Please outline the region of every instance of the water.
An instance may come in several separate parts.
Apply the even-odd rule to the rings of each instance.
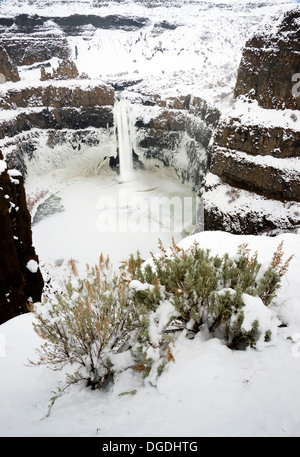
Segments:
[[[116,146],[119,158],[120,170],[120,178],[122,182],[133,180],[133,152],[136,148],[135,139],[135,121],[131,105],[125,100],[121,99],[115,101],[114,114],[115,124]]]

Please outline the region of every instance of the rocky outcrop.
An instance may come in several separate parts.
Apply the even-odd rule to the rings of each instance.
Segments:
[[[300,109],[300,96],[295,96],[296,87],[293,91],[297,78],[294,76],[300,73],[300,54],[299,50],[300,42],[300,29],[299,25],[300,17],[300,11],[297,9],[290,12],[286,13],[282,20],[275,25],[271,24],[270,28],[259,33],[246,43],[238,73],[237,81],[235,89],[235,96],[246,95],[253,99],[257,100],[260,106],[270,109]]]
[[[76,131],[92,128],[106,130],[112,127],[114,122],[113,115],[114,91],[110,86],[93,84],[88,81],[58,81],[54,86],[48,81],[22,89],[7,90],[0,99],[0,107],[8,113],[0,123],[0,140],[4,138],[9,150],[5,150],[6,160],[9,166],[18,169],[25,177],[27,172],[26,165],[26,158],[32,159],[35,149],[30,138],[21,140],[16,137],[25,132],[29,132],[33,129],[61,131],[65,129]]]
[[[61,62],[60,60],[58,67],[51,72],[53,73],[47,73],[44,66],[41,67],[41,81],[44,81],[52,79],[57,80],[64,80],[75,79],[79,77],[79,73],[76,64],[71,60],[62,60]]]
[[[14,65],[19,66],[28,66],[40,62],[44,62],[56,57],[62,59],[70,59],[71,52],[67,40],[59,34],[57,36],[51,32],[48,37],[44,34],[31,36],[15,36],[12,38],[1,37],[0,42],[6,50]]]
[[[0,241],[0,324],[12,318],[28,311],[28,303],[40,301],[43,288],[43,279],[38,264],[38,258],[32,243],[31,218],[26,205],[26,199],[22,176],[19,173],[7,170],[1,152],[0,155],[0,230],[1,234]]]
[[[227,119],[225,123],[219,124],[215,137],[215,143],[231,150],[240,150],[252,156],[271,156],[277,158],[290,158],[299,156],[300,144],[300,132],[297,128],[298,116],[295,114],[291,116],[291,127],[269,126],[260,125],[253,123],[245,125],[241,120],[234,118]],[[251,109],[251,104],[247,108]]]
[[[212,154],[211,166],[210,168],[211,172],[222,178],[223,181],[232,186],[247,190],[274,199],[281,201],[300,201],[300,170],[297,161],[296,163],[290,163],[286,161],[282,163],[281,159],[263,160],[265,159],[255,160],[249,155],[239,151],[229,150],[227,148],[215,147]]]
[[[257,193],[266,197],[283,201],[300,201],[300,188],[299,184],[300,170],[298,159],[300,155],[300,131],[296,130],[296,126],[289,128],[276,126],[268,127],[261,124],[255,124],[255,112],[252,121],[244,124],[242,118],[225,118],[219,125],[214,137],[214,141],[209,150],[210,166],[210,171],[218,176],[229,185]],[[245,108],[251,110],[257,108],[246,104]],[[262,109],[261,114],[265,114]]]
[[[247,43],[239,70],[231,112],[222,116],[209,149],[209,171],[219,179],[214,191],[219,187],[228,192],[229,197],[235,195],[231,207],[224,207],[224,200],[220,199],[220,204],[215,198],[209,185],[205,185],[205,228],[210,230],[225,228],[236,233],[259,233],[266,230],[286,229],[300,225],[299,203],[300,199],[300,137],[299,118],[300,97],[294,97],[292,90],[292,75],[300,69],[300,52],[299,27],[300,13],[297,9],[286,14],[281,22],[269,30],[263,31]],[[241,197],[243,191],[243,197],[247,194],[248,203],[245,207],[245,199]],[[275,206],[273,201],[277,202],[278,210],[272,215]]]
[[[138,131],[137,135],[138,143],[138,148],[144,159],[149,160],[157,159],[166,166],[173,168],[183,183],[187,184],[196,190],[200,189],[207,170],[207,156],[206,151],[219,117],[218,111],[209,105],[203,100],[190,95],[177,97],[163,98],[157,95],[151,98],[143,98],[143,112],[138,116],[136,124]]]
[[[124,17],[117,15],[104,16],[75,14],[64,17],[57,17],[53,16],[46,17],[36,15],[32,16],[28,14],[21,14],[14,17],[4,17],[0,18],[0,29],[1,37],[0,42],[7,51],[14,64],[18,66],[27,65],[32,65],[38,62],[44,62],[54,57],[62,59],[69,59],[71,56],[71,50],[66,36],[76,36],[81,35],[84,27],[90,28],[94,30],[98,28],[107,30],[112,29],[114,30],[119,29],[127,31],[140,29],[148,24],[148,19],[144,18]]]
[[[18,114],[10,120],[0,123],[0,140],[6,137],[12,137],[25,131],[28,131],[34,128],[41,129],[54,129],[58,130],[65,129],[84,129],[89,127],[104,128],[113,124],[113,115],[110,107],[92,107],[88,109],[80,111],[70,107],[66,107],[59,110],[51,109],[44,109],[29,111],[25,113]]]
[[[55,27],[51,21],[44,21],[37,17],[23,14],[13,18],[0,18],[0,43],[6,50],[14,65],[18,66],[27,65],[32,65],[38,62],[43,62],[55,57],[62,59],[66,59],[70,58],[71,52],[67,39],[57,27]]]
[[[49,83],[41,84],[36,84],[26,88],[18,89],[8,89],[0,98],[0,108],[10,110],[17,108],[49,108],[62,109],[67,107],[86,110],[98,107],[110,106],[111,108],[114,104],[114,91],[111,87],[104,84],[98,85],[92,85],[89,81],[78,83],[74,81],[69,81],[54,84],[53,86],[49,80]]]
[[[18,70],[9,57],[5,49],[0,45],[0,73],[3,80],[1,81],[0,82],[5,83],[3,82],[9,81],[16,82],[20,80]]]

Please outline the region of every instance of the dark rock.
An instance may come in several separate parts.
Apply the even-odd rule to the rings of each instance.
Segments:
[[[8,90],[0,99],[0,108],[4,109],[25,108],[29,106],[53,108],[61,109],[66,107],[87,109],[88,110],[94,107],[100,107],[113,106],[114,102],[114,91],[110,86],[102,85],[88,85],[85,87],[81,85],[76,85],[76,81],[69,85],[47,85],[32,87],[21,89]]]
[[[250,157],[245,156],[226,149],[219,148],[215,148],[211,154],[210,167],[211,172],[222,178],[223,181],[232,186],[247,190],[272,199],[277,199],[281,201],[295,201],[300,202],[300,173],[296,170],[280,167],[280,163],[271,164],[257,162]]]
[[[0,174],[0,230],[1,234],[0,241],[0,324],[5,322],[10,319],[24,313],[28,312],[28,302],[36,302],[40,301],[44,283],[41,272],[38,267],[38,257],[32,244],[31,218],[27,208],[25,192],[22,175],[12,175],[6,170]],[[28,262],[32,261],[35,268],[28,268]],[[0,152],[0,161],[3,158]]]
[[[60,61],[57,69],[53,70],[52,73],[48,73],[45,71],[45,67],[41,67],[41,79],[42,81],[54,79],[55,80],[66,80],[79,78],[79,73],[76,64],[71,60],[66,59],[61,61]]]
[[[206,230],[224,230],[236,233],[255,234],[279,230],[287,230],[300,224],[300,219],[297,202],[300,202],[300,176],[297,159],[300,155],[300,136],[297,113],[286,112],[285,120],[289,118],[289,128],[275,124],[270,126],[262,120],[260,124],[255,120],[255,112],[258,103],[262,118],[263,109],[274,110],[274,120],[276,120],[276,110],[290,109],[295,110],[300,108],[300,97],[293,96],[293,75],[300,71],[300,30],[299,26],[300,14],[298,9],[285,14],[281,23],[268,27],[257,34],[246,44],[238,73],[237,81],[234,93],[236,97],[244,96],[244,110],[253,111],[252,120],[243,125],[243,119],[232,110],[232,115],[222,119],[217,126],[213,140],[208,151],[210,172],[218,177],[223,186],[229,193],[238,195],[240,190],[247,191],[249,203],[246,207],[242,200],[229,210],[222,209],[215,201],[213,193],[204,188],[205,226]],[[267,208],[276,208],[275,201],[281,209],[277,214],[269,214]],[[265,209],[258,210],[259,202],[264,200],[271,204],[263,205]],[[256,208],[251,206],[255,200]]]
[[[299,26],[300,12],[298,8],[285,14],[284,18],[277,28],[276,34],[267,30],[263,30],[246,43],[238,73],[235,91],[235,96],[246,95],[257,100],[260,106],[271,109],[278,108],[283,109],[287,108],[300,110],[300,90],[298,98],[293,95],[293,87],[296,83],[293,79],[293,75],[300,73],[300,30]]]

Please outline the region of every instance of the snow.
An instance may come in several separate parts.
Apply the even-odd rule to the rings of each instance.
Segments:
[[[27,263],[26,268],[32,273],[37,273],[37,272],[39,268],[39,267],[38,263],[34,260],[31,260]]]
[[[216,253],[228,252],[233,255],[239,245],[246,242],[253,251],[258,250],[260,262],[269,261],[278,245],[283,239],[285,257],[295,254],[273,310],[288,327],[277,328],[271,342],[259,350],[231,351],[218,338],[210,338],[206,332],[200,332],[194,340],[190,340],[182,335],[172,349],[175,362],[170,362],[166,370],[159,379],[157,387],[145,384],[138,373],[126,370],[117,374],[114,385],[108,391],[93,391],[77,386],[70,388],[55,404],[49,417],[46,417],[51,393],[63,379],[64,373],[54,372],[44,367],[27,367],[28,359],[35,360],[35,350],[42,342],[32,329],[33,316],[29,314],[17,317],[0,326],[0,332],[3,349],[0,353],[1,404],[0,417],[0,435],[10,437],[22,436],[91,437],[210,437],[214,436],[237,437],[300,437],[300,400],[298,395],[300,367],[297,349],[297,336],[300,332],[300,313],[299,308],[300,294],[299,279],[300,257],[300,236],[285,234],[273,238],[249,236],[237,236],[220,232],[205,232],[185,239],[179,244],[187,249],[194,241]],[[119,367],[131,364],[127,354],[115,362]],[[250,308],[249,297],[245,299]]]
[[[0,160],[0,174],[4,172],[6,170],[7,166],[5,161],[4,160]]]
[[[264,128],[274,128],[279,127],[291,130],[295,132],[299,132],[300,126],[300,110],[283,109],[285,110],[280,109],[276,110],[263,108],[259,106],[257,100],[249,100],[248,98],[241,96],[235,99],[231,96],[226,101],[227,105],[223,104],[221,121],[231,116],[234,120],[237,127],[241,126],[246,127],[258,125]],[[220,103],[218,107],[222,107]]]
[[[161,336],[163,332],[170,320],[173,316],[177,316],[179,315],[174,306],[170,301],[166,300],[166,301],[161,303],[155,312],[150,317],[149,334],[151,342],[154,347],[158,346],[159,341]],[[151,351],[154,348],[150,348]],[[158,326],[157,324],[158,321]]]
[[[270,220],[274,221],[275,226],[282,227],[288,229],[290,226],[290,222],[300,210],[300,202],[281,202],[276,200],[268,199],[266,197],[241,189],[235,190],[224,182],[222,182],[220,178],[215,175],[208,173],[205,178],[205,182],[207,186],[207,190],[204,194],[203,198],[206,209],[215,208],[220,209],[221,212],[225,212],[229,215],[235,215],[247,218],[247,214],[256,215],[258,221],[265,216]]]
[[[243,309],[244,316],[244,320],[242,326],[243,330],[247,331],[251,331],[254,322],[258,319],[260,324],[261,334],[263,338],[269,329],[273,334],[276,327],[280,326],[280,321],[274,318],[273,312],[264,305],[262,301],[259,297],[253,297],[247,294],[243,294],[242,299],[245,306]]]
[[[140,291],[151,290],[155,289],[153,288],[155,287],[148,284],[145,284],[137,280],[134,280],[130,282],[129,287],[137,292]]]
[[[84,267],[86,263],[97,264],[101,251],[106,257],[108,254],[116,267],[131,254],[139,250],[143,259],[148,259],[151,251],[157,248],[159,235],[166,245],[170,245],[173,235],[177,242],[182,239],[186,230],[194,230],[192,212],[196,199],[195,195],[171,176],[168,180],[164,170],[159,170],[155,173],[144,171],[136,172],[134,180],[130,182],[120,182],[117,175],[104,172],[90,176],[82,176],[82,170],[77,169],[76,161],[73,161],[74,168],[61,168],[39,176],[35,173],[29,176],[26,185],[27,195],[37,195],[43,190],[47,190],[48,208],[54,207],[51,215],[42,218],[33,224],[33,242],[41,261],[51,263],[67,262],[71,258],[75,258]],[[170,205],[175,197],[179,210],[172,216]],[[38,215],[38,210],[35,210],[35,219]],[[184,209],[184,219],[182,219],[182,209]],[[83,156],[80,161],[85,162]]]
[[[252,156],[244,152],[232,149],[228,150],[225,148],[219,147],[218,150],[222,152],[225,157],[232,157],[244,164],[248,162],[250,164],[254,163],[262,167],[272,167],[276,169],[281,170],[285,175],[293,177],[293,173],[298,175],[300,170],[300,157],[288,158],[278,158],[268,155],[261,156],[261,155]]]
[[[96,28],[91,25],[81,27],[80,36],[67,36],[79,73],[86,73],[92,79],[116,81],[122,80],[139,81],[133,88],[141,93],[163,94],[170,96],[181,94],[199,96],[214,103],[221,103],[232,91],[235,85],[237,71],[245,43],[253,34],[274,16],[280,16],[285,12],[295,7],[295,2],[287,0],[267,0],[262,3],[255,0],[227,0],[223,2],[219,0],[193,0],[158,2],[129,0],[120,2],[109,1],[97,3],[80,0],[64,2],[58,1],[3,0],[0,7],[0,16],[9,17],[13,14],[37,14],[48,18],[64,17],[70,14],[89,14],[104,17],[111,15],[136,18],[146,20],[146,24],[141,28],[123,31],[117,28],[113,30]],[[20,68],[21,81],[15,87],[33,83],[39,76],[39,70],[28,67]],[[59,27],[52,21],[47,22],[47,33],[58,33]],[[50,63],[54,68],[57,62],[52,59]],[[162,27],[163,22],[172,28]],[[6,87],[13,87],[9,82]]]
[[[9,171],[8,169],[8,173],[10,177],[20,177],[23,175],[20,172],[20,171],[14,169],[10,169]]]

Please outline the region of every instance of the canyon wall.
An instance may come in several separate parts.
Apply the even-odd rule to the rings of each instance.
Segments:
[[[294,97],[292,89],[292,84],[294,75],[300,73],[299,48],[300,31],[299,24],[299,10],[295,9],[287,14],[275,24],[275,29],[272,23],[247,42],[244,49],[240,66],[238,71],[237,82],[235,89],[235,97],[242,95],[246,95],[252,99],[256,99],[261,107],[269,109],[287,109],[300,110],[300,97]]]
[[[20,79],[17,67],[14,65],[7,52],[5,48],[0,44],[0,72],[2,80],[0,83],[4,84],[6,81],[10,81],[15,82],[19,81]]]
[[[223,229],[239,233],[259,233],[267,231],[297,228],[300,224],[299,210],[300,194],[300,168],[299,164],[300,148],[300,94],[295,93],[295,76],[300,69],[300,13],[298,9],[285,14],[283,18],[261,31],[246,44],[240,66],[231,110],[221,117],[208,152],[210,174],[207,178],[204,195],[205,205],[205,229]]]
[[[26,177],[26,169],[25,160],[34,158],[36,130],[47,131],[60,131],[67,129],[77,131],[92,128],[105,130],[113,126],[114,91],[110,86],[94,84],[88,80],[79,82],[75,80],[61,81],[55,81],[55,85],[51,80],[26,88],[18,88],[10,89],[3,93],[0,102],[4,115],[0,121],[0,140],[2,139],[6,151],[5,156],[7,162],[10,167],[17,168]],[[20,136],[23,132],[28,132],[27,136]],[[53,134],[50,135],[53,141]],[[28,135],[32,131],[32,136]]]
[[[44,283],[38,264],[38,257],[32,244],[31,218],[27,208],[23,178],[20,173],[7,169],[6,164],[0,151],[0,228],[1,232],[0,243],[0,324],[16,316],[28,311],[28,303],[33,302],[40,301]]]
[[[173,168],[181,181],[196,191],[200,193],[204,177],[208,170],[207,149],[220,115],[217,109],[211,106],[203,99],[189,95],[174,97],[163,97],[159,95],[155,95],[150,98],[145,96],[142,101],[142,108],[138,109],[137,126],[138,151],[142,158],[154,163],[155,159],[161,162],[164,166]]]

